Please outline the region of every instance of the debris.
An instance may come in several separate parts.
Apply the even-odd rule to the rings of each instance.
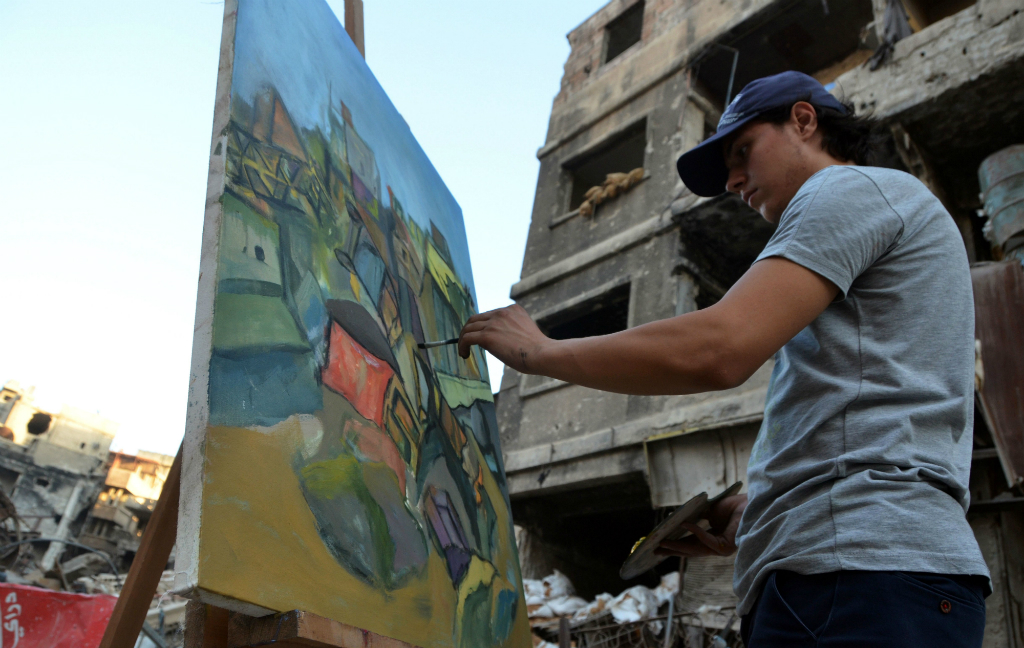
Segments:
[[[869,60],[870,70],[874,71],[887,62],[891,57],[896,42],[913,34],[906,11],[900,0],[886,0],[883,22],[883,42]]]

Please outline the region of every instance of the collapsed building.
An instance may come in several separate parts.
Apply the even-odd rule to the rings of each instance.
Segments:
[[[9,381],[0,392],[0,486],[13,507],[13,512],[4,523],[7,540],[25,537],[72,539],[80,531],[85,518],[103,487],[106,476],[109,447],[115,435],[117,424],[96,414],[65,405],[55,414],[36,405],[33,388],[23,389],[16,381]],[[66,547],[62,543],[54,542],[49,547],[42,543],[36,548],[44,552],[38,563],[43,572],[52,569]]]
[[[879,119],[889,134],[882,164],[915,174],[942,200],[957,224],[970,260],[982,275],[988,262],[1024,257],[1024,218],[993,208],[989,185],[1024,173],[1024,154],[1006,156],[1007,147],[1024,142],[1024,14],[1017,0],[613,0],[568,34],[571,50],[539,157],[540,171],[521,276],[510,292],[549,336],[560,339],[606,334],[713,305],[746,270],[772,234],[772,227],[734,195],[700,199],[685,188],[674,170],[677,157],[713,133],[726,103],[750,80],[787,70],[808,72],[843,100]],[[585,599],[641,582],[653,587],[664,573],[680,567],[675,559],[631,584],[618,579],[618,569],[634,543],[672,508],[701,492],[718,493],[745,475],[751,448],[759,429],[772,362],[736,389],[692,396],[633,396],[605,393],[505,368],[497,404],[511,502],[520,533],[524,577],[538,579],[557,569],[568,576]],[[986,646],[1024,646],[1024,510],[1020,483],[1024,470],[1024,414],[1010,412],[1019,398],[1011,390],[979,399],[969,518],[992,572],[995,592],[988,600]],[[736,607],[731,590],[732,558],[691,560],[683,564],[681,601]],[[991,367],[1020,377],[1020,352],[1000,345],[1020,333],[1020,313],[979,307],[979,331],[986,330],[985,316],[1002,322],[982,355]],[[979,184],[979,166],[992,155],[1002,155],[993,181]],[[1018,283],[1020,268],[997,269]]]
[[[110,570],[110,563],[89,548],[103,552],[120,571],[127,571],[139,547],[141,537],[169,473],[174,457],[142,451],[135,455],[109,450],[119,424],[92,413],[65,405],[55,414],[37,403],[34,387],[25,388],[11,380],[0,391],[0,488],[7,501],[0,505],[2,546],[21,540],[56,538],[76,542],[84,547],[40,540],[16,552],[8,549],[0,559],[17,571],[33,574],[36,583],[53,570],[69,582],[81,575]]]
[[[127,571],[139,548],[142,536],[153,512],[174,460],[173,456],[152,452],[140,451],[135,455],[119,452],[110,452],[110,465],[104,483],[104,489],[99,494],[83,525],[77,540],[82,544],[101,551],[114,558],[119,569]]]

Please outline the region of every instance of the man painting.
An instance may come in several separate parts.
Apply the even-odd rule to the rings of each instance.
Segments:
[[[818,646],[981,646],[985,620],[984,598],[990,591],[988,571],[966,517],[973,424],[974,316],[968,260],[956,227],[941,203],[911,174],[868,166],[874,140],[873,127],[807,75],[788,72],[751,82],[724,111],[717,133],[678,159],[677,168],[689,190],[704,197],[732,191],[778,228],[754,264],[717,304],[705,309],[604,336],[559,341],[546,338],[521,307],[513,306],[472,317],[461,333],[460,354],[476,343],[519,372],[544,375],[596,389],[633,394],[684,394],[737,387],[772,356],[775,361],[762,425],[750,459],[748,494],[724,499],[709,514],[709,531],[691,525],[692,537],[662,545],[662,552],[684,556],[737,553],[735,583],[747,648]]]

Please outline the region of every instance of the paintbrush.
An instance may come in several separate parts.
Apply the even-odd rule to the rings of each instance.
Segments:
[[[459,343],[459,338],[453,338],[447,340],[430,342],[418,343],[418,347],[422,349],[426,349],[455,344]]]

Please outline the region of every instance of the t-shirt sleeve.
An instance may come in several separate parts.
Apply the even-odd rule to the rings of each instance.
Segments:
[[[770,257],[786,258],[821,275],[837,286],[841,292],[841,299],[845,299],[854,280],[897,243],[903,232],[903,220],[889,204],[873,181],[855,168],[836,166],[824,170],[819,177],[812,177],[793,199],[780,220],[779,226],[755,262]]]

